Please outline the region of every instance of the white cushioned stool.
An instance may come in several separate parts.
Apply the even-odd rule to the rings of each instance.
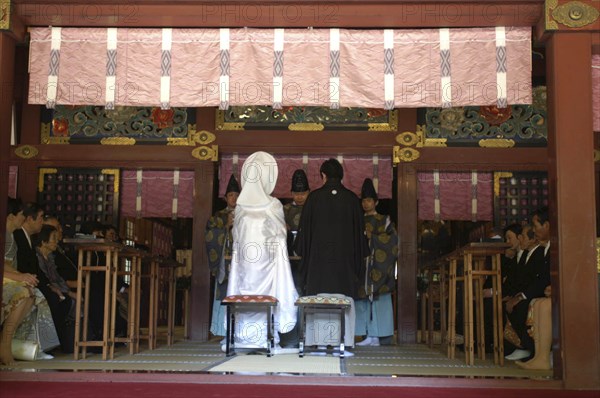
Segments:
[[[299,309],[299,320],[300,324],[299,331],[299,356],[303,358],[306,347],[306,315],[312,313],[312,314],[331,313],[339,314],[340,318],[340,335],[339,344],[340,358],[344,357],[346,328],[345,315],[346,311],[352,306],[352,299],[345,297],[334,297],[326,295],[314,295],[312,296],[305,296],[298,298],[295,304]]]
[[[235,354],[235,315],[237,310],[246,310],[253,309],[266,311],[267,315],[267,357],[273,356],[274,346],[274,322],[273,307],[277,306],[278,302],[276,297],[265,295],[231,295],[222,300],[221,305],[227,306],[226,344],[226,356],[231,356]]]

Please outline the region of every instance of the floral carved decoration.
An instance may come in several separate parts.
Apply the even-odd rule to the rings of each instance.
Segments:
[[[173,109],[168,109],[164,110],[159,108],[153,108],[151,114],[152,120],[157,127],[162,129],[165,128],[173,126],[173,119],[174,113]]]

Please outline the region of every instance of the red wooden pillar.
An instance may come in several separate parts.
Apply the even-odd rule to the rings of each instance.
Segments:
[[[548,135],[550,163],[549,168],[551,196],[550,204],[553,313],[555,376],[563,380],[566,389],[585,389],[600,388],[600,338],[595,242],[595,216],[591,72],[591,32],[552,33],[547,46],[547,76],[549,108],[549,126]]]
[[[0,236],[0,275],[2,275],[4,270],[4,251],[5,233],[4,222],[7,210],[6,205],[8,194],[9,155],[11,149],[10,145],[12,112],[14,76],[15,40],[7,33],[0,33],[0,217],[3,227]],[[0,286],[0,294],[3,292]]]
[[[417,331],[417,300],[416,295],[417,255],[417,173],[414,166],[400,163],[397,168],[398,220],[399,252],[398,256],[397,309],[398,331],[397,340],[399,344],[406,343],[410,344],[416,343]]]
[[[214,163],[203,160],[195,169],[195,188],[193,210],[192,267],[192,277],[190,307],[190,318],[188,334],[192,340],[207,341],[210,327],[209,313],[211,304],[210,277],[205,242],[205,226],[211,214],[212,207],[214,172]]]
[[[41,107],[38,105],[31,105],[27,103],[27,97],[24,93],[21,123],[21,133],[17,143],[19,145],[39,145],[41,140]],[[17,185],[19,197],[25,202],[37,202],[39,172],[38,174],[38,163],[39,157],[35,157],[31,159],[25,160],[19,164],[18,175],[18,183]],[[28,81],[26,81],[24,86],[28,86]]]

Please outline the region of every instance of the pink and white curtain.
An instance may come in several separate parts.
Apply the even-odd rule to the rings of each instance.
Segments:
[[[71,28],[31,28],[29,103],[34,104],[61,105],[100,105],[110,109],[116,106],[200,107],[241,105],[304,106],[396,108],[403,107],[435,107],[531,104],[531,28],[521,27],[391,30],[310,29],[179,29]]]
[[[291,198],[291,182],[293,173],[297,169],[302,169],[306,172],[311,191],[321,187],[323,183],[319,170],[322,163],[329,158],[336,158],[342,164],[344,171],[343,185],[360,196],[361,188],[365,178],[373,179],[379,198],[392,198],[392,184],[393,174],[391,156],[376,156],[306,155],[274,155],[278,165],[278,180],[272,196],[279,198]],[[219,191],[219,196],[223,198],[231,174],[235,175],[237,180],[241,183],[240,174],[242,166],[248,155],[224,154],[221,158],[221,163],[219,171],[220,180]]]
[[[444,172],[435,171],[431,172],[418,172],[418,216],[420,220],[455,220],[478,221],[489,221],[493,219],[493,174],[477,172]]]
[[[122,170],[121,175],[121,185],[120,208],[122,217],[160,217],[165,218],[192,217],[192,213],[194,189],[194,172],[174,170],[166,171],[145,170],[139,169],[137,170]]]
[[[592,97],[593,105],[593,130],[600,133],[600,55],[592,55],[592,87],[593,99]]]

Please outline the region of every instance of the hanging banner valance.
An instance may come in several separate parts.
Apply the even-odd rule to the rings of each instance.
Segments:
[[[278,165],[278,175],[277,184],[271,196],[279,198],[291,198],[291,180],[295,169],[302,169],[306,172],[309,182],[310,189],[314,190],[322,186],[323,182],[319,170],[322,163],[332,157],[338,159],[342,164],[344,171],[343,183],[347,188],[360,195],[362,185],[365,178],[370,178],[377,182],[378,196],[382,199],[392,198],[392,181],[393,177],[391,157],[381,156],[354,156],[346,155],[342,156],[334,155],[274,155]],[[219,191],[219,196],[224,197],[229,177],[233,173],[240,182],[239,170],[249,155],[224,154],[221,158],[221,163],[219,173],[220,178]],[[235,168],[236,160],[239,165]]]
[[[194,188],[194,171],[158,171],[137,169],[139,170],[123,170],[121,176],[122,185],[120,201],[121,217],[159,217],[163,218],[192,217],[193,196]]]
[[[432,171],[434,172],[418,172],[418,216],[420,220],[454,220],[477,221],[493,221],[493,173],[470,172],[466,173]]]
[[[600,133],[600,55],[592,55],[592,87],[593,99],[592,97],[593,105],[593,130]]]
[[[53,28],[31,28],[29,103],[55,105],[99,105],[111,109],[115,106],[194,107],[220,106],[221,110],[233,105],[271,105],[276,109],[287,106],[366,107],[390,109],[394,107],[438,107],[531,104],[531,29],[527,27],[509,27],[457,29],[381,30],[313,29],[167,29]]]

